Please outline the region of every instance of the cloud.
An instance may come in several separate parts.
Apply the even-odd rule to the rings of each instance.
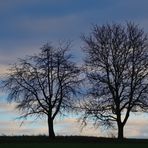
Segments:
[[[57,118],[54,122],[54,127],[56,135],[78,135],[87,136],[108,137],[116,136],[117,134],[117,130],[110,130],[101,128],[94,128],[92,123],[90,121],[88,124],[81,132],[81,126],[79,122],[77,121],[77,117],[70,117],[68,118]],[[46,118],[40,120],[40,119],[34,121],[34,119],[32,118],[28,118],[28,120],[24,120],[24,122],[21,127],[20,125],[22,120],[17,120],[11,119],[13,118],[9,116],[9,119],[6,119],[0,118],[0,135],[4,135],[2,134],[9,135],[34,135],[43,134],[47,135],[48,133],[48,129],[47,122]],[[139,115],[141,116],[133,116],[130,118],[125,126],[124,130],[124,134],[126,138],[148,138],[148,128],[147,126],[148,120],[147,116]],[[0,109],[3,105],[3,108],[9,108],[5,110],[9,111],[8,110],[12,112],[13,106],[12,108],[6,105],[7,104],[2,104],[0,107]]]
[[[0,75],[3,75],[7,73],[8,71],[9,66],[7,65],[0,64]]]
[[[2,23],[3,24],[0,28],[1,35],[0,48],[0,63],[4,65],[10,63],[14,62],[17,58],[22,57],[27,54],[30,54],[31,51],[35,51],[42,46],[43,42],[61,39],[69,39],[76,40],[75,44],[75,48],[79,51],[80,47],[80,42],[79,38],[81,33],[87,33],[90,29],[91,23],[96,23],[99,25],[106,22],[111,21],[117,21],[119,22],[127,20],[134,20],[138,22],[147,28],[147,17],[147,13],[145,13],[146,16],[143,16],[144,10],[139,8],[144,7],[145,10],[147,2],[146,0],[142,1],[142,4],[140,5],[141,1],[135,1],[131,0],[130,2],[126,1],[109,1],[99,2],[95,1],[94,3],[88,1],[89,3],[78,2],[74,2],[71,0],[63,0],[62,2],[57,0],[53,0],[41,2],[40,0],[28,0],[24,1],[14,0],[13,2],[9,0],[2,0],[0,6],[8,12],[4,15]],[[68,9],[68,11],[64,11],[65,5]],[[137,7],[134,9],[130,8]],[[136,10],[140,10],[140,12]],[[11,7],[11,9],[8,8]]]
[[[40,0],[1,0],[0,5],[0,14],[1,18],[0,31],[1,36],[0,39],[0,74],[2,75],[6,72],[9,67],[8,63],[9,64],[15,63],[17,58],[22,58],[26,55],[29,55],[38,52],[40,47],[47,41],[51,41],[61,39],[69,39],[76,40],[74,43],[74,49],[75,55],[78,55],[81,59],[81,55],[79,51],[81,43],[79,39],[80,34],[89,32],[90,30],[91,23],[96,23],[100,25],[109,21],[111,22],[114,21],[121,23],[126,20],[130,20],[140,24],[147,31],[148,29],[147,10],[148,0],[129,0],[107,1],[105,0],[102,2],[96,0],[93,2],[88,0],[84,3],[83,1],[63,0],[62,1],[56,0],[44,0],[43,2]],[[10,134],[34,134],[47,133],[47,126],[46,121],[37,121],[37,123],[33,124],[36,127],[32,127],[31,122],[27,122],[21,127],[19,127],[19,121],[12,121],[14,117],[17,117],[17,111],[13,108],[15,108],[15,104],[8,104],[0,102],[0,129],[1,133]],[[80,132],[80,126],[76,118],[70,118],[61,120],[59,118],[55,123],[55,129],[57,134],[62,135],[88,135],[103,136],[101,135],[107,136],[110,131],[97,129],[94,129],[91,123]],[[135,118],[131,117],[125,127],[125,137],[147,137],[148,130],[147,126],[148,120],[142,116],[140,116]],[[0,99],[5,98],[5,94],[0,94]],[[118,131],[112,131],[111,132],[115,133]]]
[[[81,129],[80,122],[79,124],[76,118],[67,118],[69,119],[60,120],[56,121],[55,124],[55,128],[57,135],[78,135],[93,136],[98,136],[102,133],[101,132],[98,128],[97,130],[89,123],[87,124],[89,125],[82,130]]]
[[[117,136],[117,130],[103,128],[99,128],[99,126],[97,129],[93,127],[92,123],[90,121],[88,124],[81,132],[80,123],[78,123],[76,118],[68,118],[70,119],[59,120],[56,122],[55,123],[56,127],[56,131],[58,135],[78,135],[93,136],[104,137],[108,137]],[[148,123],[148,119],[147,115],[139,114],[141,115],[131,115],[131,116],[128,121],[126,125],[125,124],[124,132],[124,136],[128,138],[148,138],[148,129],[147,125]]]
[[[18,117],[19,116],[19,112],[15,109],[16,103],[12,103],[10,104],[0,101],[0,121],[14,119]]]
[[[12,104],[12,105],[4,103],[1,103],[0,106],[0,135],[4,135],[2,134],[9,135],[29,135],[48,134],[48,129],[47,122],[46,118],[42,119],[34,120],[34,118],[28,118],[28,120],[24,120],[24,121],[21,127],[20,127],[22,120],[17,120],[17,114],[19,115],[17,111],[15,109],[15,105],[17,104]],[[97,136],[101,135],[101,133],[99,129],[94,129],[94,127],[90,124],[81,131],[80,125],[81,124],[77,122],[77,118],[65,118],[63,119],[57,118],[54,123],[54,127],[56,135],[82,135],[93,136]],[[5,117],[3,116],[7,116],[7,118]]]
[[[10,103],[12,104],[1,102],[0,104],[0,108],[1,110],[12,111],[15,109],[16,103]]]
[[[126,125],[125,126],[125,137],[134,138],[148,138],[148,129],[147,125],[148,123],[148,119],[147,115],[140,115],[138,116],[130,117]]]
[[[8,70],[13,64],[18,62],[18,58],[24,58],[28,55],[33,55],[39,52],[41,47],[46,43],[40,42],[38,43],[37,43],[33,45],[28,43],[28,44],[29,45],[25,46],[27,44],[23,43],[21,45],[21,42],[18,46],[14,45],[10,45],[12,46],[11,50],[8,49],[11,47],[7,47],[7,46],[2,49],[1,47],[0,50],[0,75],[6,74],[8,71]]]
[[[24,20],[20,21],[20,24],[16,24],[21,27],[20,28],[28,31],[28,32],[32,31],[30,32],[46,33],[50,31],[49,30],[52,32],[53,31],[59,32],[60,30],[60,32],[64,30],[64,31],[70,27],[71,27],[71,26],[76,20],[77,19],[76,16],[69,15],[67,16],[55,17],[51,17],[43,18],[45,17],[40,18],[32,19],[30,21],[22,19]]]
[[[21,119],[17,118],[19,117],[19,112],[15,109],[16,103],[13,103],[9,104],[4,102],[0,102],[0,135],[34,135],[43,134],[47,134],[47,124],[45,119],[39,120],[34,120],[34,118],[31,118],[31,117],[26,120]]]
[[[36,135],[43,134],[41,135],[47,134],[47,127],[45,126],[41,126],[41,124],[38,128],[37,124],[35,124],[30,121],[25,121],[25,123],[21,126],[20,126],[21,124],[22,123],[14,120],[10,120],[8,121],[0,121],[0,135]]]

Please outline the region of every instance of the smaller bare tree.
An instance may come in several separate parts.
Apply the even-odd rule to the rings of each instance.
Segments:
[[[13,101],[18,103],[16,108],[21,111],[22,115],[21,117],[25,118],[29,116],[38,116],[36,117],[46,116],[48,120],[48,124],[49,136],[54,139],[55,135],[53,126],[53,122],[56,116],[61,113],[70,109],[72,102],[74,102],[74,97],[77,93],[77,89],[79,88],[79,75],[80,71],[74,62],[71,61],[72,56],[69,53],[70,47],[70,43],[63,43],[65,44],[60,44],[60,46],[56,48],[48,44],[42,47],[40,53],[33,56],[29,56],[25,59],[20,59],[17,64],[15,64],[12,66],[2,84],[4,88],[8,93],[8,101],[12,102]]]
[[[94,119],[96,123],[101,123],[104,125],[110,126],[117,122],[118,132],[118,138],[123,140],[123,129],[128,119],[131,112],[144,111],[144,109],[147,109],[148,101],[148,43],[147,37],[143,30],[136,25],[132,23],[127,23],[127,25],[123,26],[119,24],[113,24],[111,25],[107,24],[100,27],[96,25],[93,28],[93,30],[90,36],[83,36],[82,38],[85,44],[84,51],[86,54],[85,66],[86,68],[86,73],[89,83],[90,89],[88,89],[87,97],[83,103],[82,107],[84,111],[83,122],[88,118]]]

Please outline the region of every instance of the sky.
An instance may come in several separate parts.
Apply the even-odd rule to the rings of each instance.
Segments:
[[[72,51],[77,62],[81,62],[83,56],[81,50],[80,50],[83,45],[80,37],[83,33],[88,34],[91,30],[93,24],[101,25],[105,23],[125,23],[126,21],[130,21],[134,22],[148,32],[148,0],[0,0],[0,74],[2,75],[6,73],[9,66],[17,61],[17,58],[22,58],[26,55],[29,55],[38,52],[41,47],[47,42],[51,42],[55,44],[60,40],[72,40]],[[41,134],[47,134],[47,129],[46,120],[37,120],[29,119],[20,127],[21,121],[17,119],[19,113],[14,109],[16,104],[7,104],[5,100],[6,94],[0,92],[0,135],[19,135],[28,134],[32,135]],[[90,122],[86,128],[81,133],[80,123],[77,122],[77,117],[73,115],[69,117],[62,117],[55,120],[55,129],[56,135],[81,135],[104,136],[111,136],[115,132],[101,129],[95,129]],[[148,116],[144,114],[141,115],[137,114],[131,116],[125,128],[125,136],[132,138],[134,137],[139,138],[148,138]]]

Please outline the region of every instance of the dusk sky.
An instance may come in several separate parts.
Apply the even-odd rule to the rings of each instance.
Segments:
[[[60,40],[73,40],[72,52],[75,57],[75,61],[82,62],[82,53],[80,50],[83,44],[80,38],[82,33],[88,34],[91,30],[92,24],[96,24],[101,25],[105,23],[125,23],[126,21],[130,21],[134,22],[148,32],[148,0],[0,0],[0,72],[1,76],[8,71],[9,65],[16,62],[18,58],[23,58],[24,56],[39,52],[39,49],[46,43],[51,41],[54,45]],[[16,104],[7,104],[5,100],[6,94],[0,92],[0,135],[6,135],[35,134],[47,134],[47,127],[45,119],[43,120],[34,120],[30,118],[20,127],[21,120],[16,119],[19,114],[14,108]],[[81,132],[80,124],[77,122],[77,118],[74,114],[69,117],[62,117],[55,120],[55,129],[56,135],[81,135],[104,136],[110,136],[113,131],[105,131],[98,129],[94,129],[91,123]],[[136,114],[131,116],[125,128],[125,137],[148,138],[148,116],[145,114]]]

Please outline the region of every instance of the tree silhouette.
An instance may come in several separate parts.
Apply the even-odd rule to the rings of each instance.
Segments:
[[[81,103],[81,107],[84,111],[84,115],[82,117],[82,121],[86,123],[88,118],[94,119],[96,125],[99,121],[100,125],[110,126],[114,126],[114,123],[117,123],[118,131],[118,138],[123,140],[123,130],[131,112],[143,111],[147,108],[148,100],[148,52],[147,37],[143,30],[133,23],[127,23],[126,25],[114,24],[106,24],[102,26],[94,25],[92,31],[89,36],[83,35],[82,38],[85,44],[84,47],[84,51],[86,54],[85,66],[86,70],[86,74],[89,81],[87,96],[87,98]]]
[[[69,54],[70,46],[69,42],[60,44],[58,48],[56,48],[49,44],[47,44],[41,48],[41,52],[33,56],[29,56],[24,59],[20,59],[17,64],[14,64],[9,71],[8,75],[7,75],[2,84],[2,85],[9,94],[7,99],[11,102],[13,101],[18,103],[17,108],[22,113],[22,117],[35,116],[39,117],[46,116],[48,120],[49,137],[54,138],[55,136],[53,125],[53,122],[56,116],[64,111],[68,111],[71,105],[74,100],[74,95],[76,95],[76,91],[79,86],[79,73],[80,71],[76,64],[71,61],[72,56]]]

